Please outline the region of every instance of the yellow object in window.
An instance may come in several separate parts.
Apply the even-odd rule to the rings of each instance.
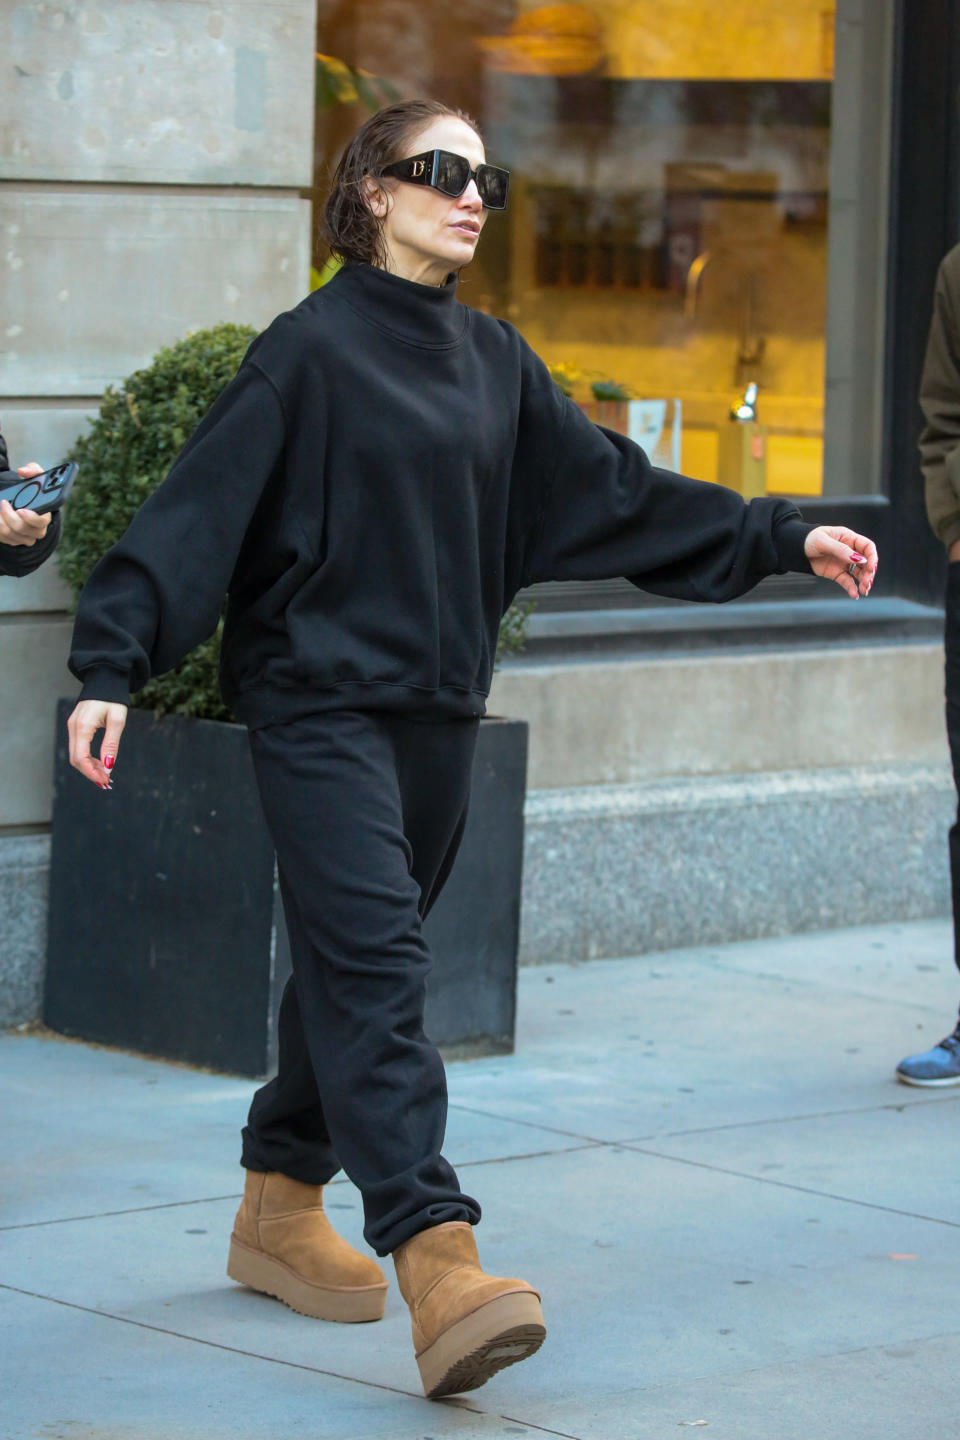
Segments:
[[[594,10],[584,4],[558,4],[542,6],[521,15],[509,25],[504,35],[480,38],[477,43],[489,68],[503,73],[560,76],[580,74],[594,70],[605,57],[600,20]]]

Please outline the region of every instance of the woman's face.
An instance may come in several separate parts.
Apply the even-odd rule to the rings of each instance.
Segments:
[[[369,204],[382,223],[390,270],[405,278],[426,284],[442,285],[451,271],[457,271],[471,261],[487,216],[472,177],[462,195],[454,199],[430,187],[385,177],[369,192]],[[484,147],[478,135],[467,123],[453,116],[441,116],[411,137],[399,159],[437,148],[451,151],[467,159],[472,170],[486,161]]]

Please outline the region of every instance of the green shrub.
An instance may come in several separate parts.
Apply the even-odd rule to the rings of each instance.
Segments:
[[[118,388],[109,387],[89,432],[77,441],[70,455],[83,469],[66,511],[64,533],[58,552],[59,566],[76,599],[97,561],[123,534],[137,510],[164,478],[176,457],[218,395],[234,375],[257,331],[252,327],[226,323],[190,334],[172,347],[161,350],[148,367],[134,373]],[[234,718],[221,699],[218,681],[220,628],[172,671],[149,682],[133,699],[133,704],[160,713],[228,721]],[[527,607],[512,607],[502,623],[498,655],[522,649]]]
[[[519,602],[515,601],[505,613],[500,622],[496,659],[497,665],[503,658],[522,652],[525,648],[528,619],[535,607],[534,602]]]
[[[628,401],[631,397],[631,391],[617,381],[606,379],[602,379],[592,382],[590,388],[594,399],[599,402],[617,402]]]
[[[60,568],[76,598],[99,557],[123,534],[137,510],[163,479],[176,457],[218,395],[234,375],[257,329],[249,326],[225,324],[192,333],[174,346],[159,351],[149,366],[132,374],[119,388],[109,387],[89,433],[78,440],[70,456],[80,464],[82,477],[67,506],[63,539],[58,551]],[[220,697],[217,675],[219,631],[187,657],[176,669],[148,683],[134,698],[133,704],[159,712],[222,720],[233,719]]]

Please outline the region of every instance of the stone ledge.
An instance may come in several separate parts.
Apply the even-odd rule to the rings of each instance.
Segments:
[[[598,786],[530,792],[527,799],[520,961],[525,964],[586,960],[872,923],[943,916],[950,912],[946,834],[957,806],[949,766],[916,764],[668,780],[641,785]],[[5,918],[0,944],[0,1028],[39,1017],[45,958],[49,835],[0,837],[0,911]]]
[[[43,975],[45,964],[50,837],[45,834],[0,837],[0,912],[4,916],[0,936],[0,1027],[21,1024],[38,1018],[41,1012]]]
[[[798,796],[836,798],[838,785],[853,786],[861,797],[897,793],[907,786],[913,791],[940,793],[945,783],[952,784],[950,768],[933,764],[880,767],[870,766],[719,777],[676,777],[640,785],[599,785],[528,792],[525,810],[526,824],[530,826],[572,816],[606,818],[655,813],[700,811],[718,806],[733,807],[786,801]]]
[[[495,674],[489,712],[526,719],[530,725],[529,789],[658,784],[663,776],[713,777],[846,767],[942,764],[948,759],[943,717],[943,644],[924,641],[907,643],[843,644],[807,648],[638,657],[552,664],[514,663]],[[869,718],[865,718],[864,696],[870,696]]]
[[[601,958],[870,923],[947,915],[950,910],[946,833],[957,806],[949,766],[918,764],[694,779],[530,792],[527,805],[520,963],[531,964]]]

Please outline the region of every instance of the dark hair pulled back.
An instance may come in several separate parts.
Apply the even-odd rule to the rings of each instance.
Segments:
[[[331,251],[342,259],[386,267],[387,260],[381,221],[372,212],[365,196],[363,182],[366,177],[378,177],[385,166],[404,157],[413,137],[437,117],[450,116],[463,120],[480,136],[480,130],[476,121],[464,112],[434,100],[411,100],[397,103],[379,110],[364,123],[350,141],[337,166],[323,212],[323,229]]]

